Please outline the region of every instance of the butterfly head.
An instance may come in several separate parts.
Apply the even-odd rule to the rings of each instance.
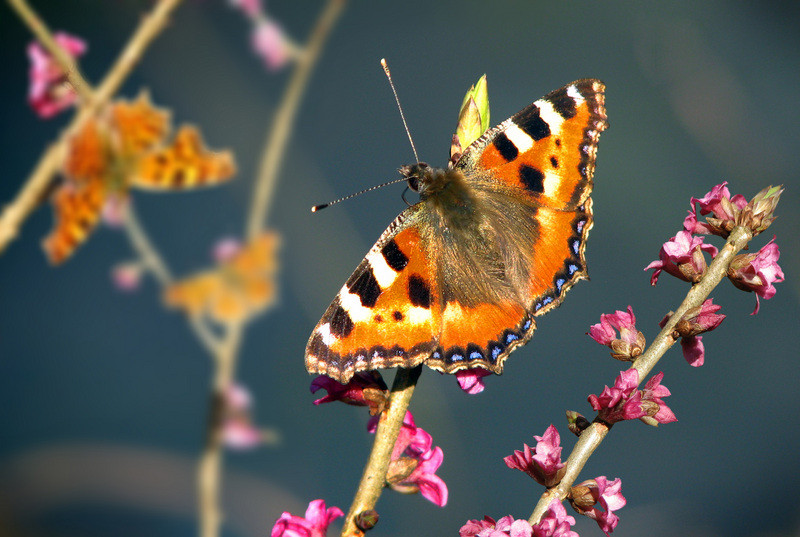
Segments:
[[[415,192],[419,193],[422,199],[437,195],[448,185],[456,181],[454,176],[461,173],[433,167],[423,162],[419,162],[414,164],[402,166],[399,170],[407,182],[409,188]]]

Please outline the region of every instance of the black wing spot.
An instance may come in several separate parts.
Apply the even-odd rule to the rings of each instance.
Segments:
[[[371,268],[363,272],[353,280],[353,278],[347,282],[347,286],[350,292],[359,296],[362,305],[366,307],[374,307],[382,291],[375,277]]]
[[[524,164],[520,166],[519,173],[520,180],[528,190],[538,193],[544,193],[544,174],[537,168]]]
[[[396,311],[393,312],[393,317],[395,321],[402,321],[404,317],[402,313],[402,312],[396,310]]]
[[[574,98],[568,95],[566,87],[554,91],[544,98],[551,103],[555,111],[565,119],[573,118],[576,114],[576,103]]]
[[[337,305],[336,309],[331,317],[330,326],[331,333],[338,338],[346,338],[352,331],[354,327],[354,323],[347,312],[341,305]]]
[[[540,109],[534,104],[523,110],[518,115],[514,117],[514,122],[535,141],[541,140],[551,134],[549,126],[540,116]]]
[[[517,158],[519,151],[515,144],[502,132],[494,138],[493,144],[503,158],[508,162],[509,162]]]
[[[558,168],[559,167],[559,163],[558,159],[554,156],[551,156],[550,159],[551,166],[554,168]]]
[[[409,299],[414,306],[421,307],[429,309],[431,305],[431,294],[430,287],[424,279],[415,273],[409,278],[408,289]]]
[[[408,265],[408,258],[399,248],[396,242],[392,239],[382,248],[381,252],[387,264],[396,272],[400,271]]]

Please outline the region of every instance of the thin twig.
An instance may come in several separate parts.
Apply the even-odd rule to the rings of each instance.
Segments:
[[[20,17],[28,26],[38,40],[62,68],[68,81],[82,100],[87,103],[93,96],[92,90],[85,81],[72,57],[59,46],[48,27],[33,9],[29,6],[25,0],[9,0],[9,3],[15,10]]]
[[[293,130],[294,122],[300,102],[307,86],[308,80],[323,48],[325,42],[346,4],[346,0],[329,0],[318,20],[303,54],[299,58],[294,72],[285,92],[268,135],[259,169],[258,179],[254,191],[246,232],[247,239],[253,239],[259,235],[269,215],[269,210],[277,181],[277,176],[286,151],[286,146]]]
[[[389,408],[381,414],[381,418],[376,431],[372,450],[362,476],[359,486],[344,523],[341,537],[363,537],[364,532],[356,526],[356,518],[358,514],[374,508],[380,496],[385,484],[386,475],[391,459],[391,455],[400,431],[418,379],[421,372],[422,364],[411,369],[398,368],[392,387]]]
[[[223,435],[224,415],[227,403],[226,393],[233,383],[235,375],[236,361],[243,333],[243,324],[235,324],[228,327],[220,352],[215,355],[215,374],[213,382],[206,443],[198,465],[198,503],[201,537],[218,537],[223,516],[219,499],[221,484],[223,449]]]
[[[649,374],[664,354],[676,341],[672,334],[675,326],[690,309],[700,306],[726,275],[729,264],[737,253],[744,248],[753,237],[751,232],[745,227],[737,227],[731,233],[726,243],[709,266],[702,280],[692,287],[683,301],[645,352],[633,363],[632,368],[638,369],[640,381]],[[563,501],[589,458],[604,439],[609,430],[608,426],[602,423],[595,422],[582,432],[567,462],[567,472],[559,484],[542,495],[529,520],[530,524],[537,524],[547,511],[549,505],[554,498]]]
[[[152,41],[164,27],[171,13],[182,0],[160,0],[155,6],[152,12],[144,18],[129,42],[91,98],[87,99],[77,115],[55,143],[47,149],[36,165],[33,171],[15,198],[0,215],[0,253],[2,253],[11,241],[16,238],[23,223],[27,218],[39,205],[61,163],[63,151],[69,137],[78,130],[85,120],[95,115],[100,108],[106,104],[119,88]],[[59,64],[65,71],[69,72],[70,65]],[[46,27],[42,25],[38,31],[46,31]],[[73,71],[74,76],[81,76],[77,71]],[[92,89],[87,83],[86,88]]]
[[[163,288],[173,283],[173,278],[169,270],[159,254],[153,246],[141,225],[136,215],[132,203],[129,202],[125,208],[124,227],[133,248],[137,253],[143,264],[159,282]]]

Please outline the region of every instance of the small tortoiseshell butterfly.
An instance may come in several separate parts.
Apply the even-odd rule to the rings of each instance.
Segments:
[[[584,78],[552,92],[479,137],[447,169],[433,168],[421,162],[400,168],[410,188],[419,193],[421,201],[402,212],[390,225],[353,273],[316,326],[306,346],[306,369],[347,383],[355,372],[400,366],[408,369],[422,363],[446,374],[477,367],[501,374],[506,356],[533,337],[535,318],[560,305],[566,292],[579,280],[587,277],[584,248],[592,222],[591,190],[599,135],[607,126],[603,82]]]
[[[55,218],[55,227],[44,240],[43,246],[51,263],[60,264],[73,254],[75,249],[86,240],[97,224],[105,204],[113,200],[127,202],[130,187],[159,191],[180,190],[217,184],[230,178],[236,172],[232,154],[228,151],[218,153],[207,150],[198,130],[189,126],[181,126],[170,145],[165,141],[171,129],[169,113],[152,105],[145,91],[136,101],[130,102],[122,100],[114,102],[97,118],[89,118],[69,140],[62,172],[65,179],[52,196]]]

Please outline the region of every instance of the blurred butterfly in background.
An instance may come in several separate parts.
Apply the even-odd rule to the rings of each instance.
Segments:
[[[55,217],[54,228],[44,241],[43,247],[51,263],[59,264],[66,260],[88,237],[96,226],[107,204],[127,204],[130,187],[158,191],[184,190],[217,184],[231,178],[236,170],[232,154],[228,151],[216,153],[205,148],[199,131],[195,127],[184,126],[179,129],[170,145],[165,142],[171,129],[169,113],[152,105],[147,93],[143,92],[136,101],[115,101],[103,113],[84,122],[69,140],[62,170],[65,179],[51,196]]]

